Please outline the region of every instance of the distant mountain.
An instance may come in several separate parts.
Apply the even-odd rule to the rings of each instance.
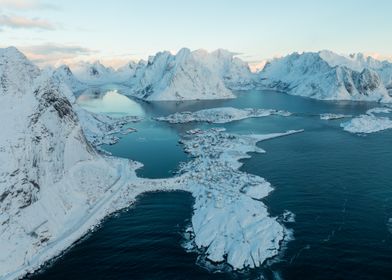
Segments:
[[[259,74],[260,84],[265,87],[282,91],[295,95],[327,100],[359,100],[368,101],[391,102],[392,98],[390,97],[391,91],[392,64],[388,62],[381,62],[370,58],[366,58],[360,54],[347,57],[341,56],[328,51],[322,51],[317,53],[307,52],[301,54],[295,53],[281,58],[275,59],[267,63],[264,68]]]
[[[60,253],[64,249],[69,246],[107,214],[115,208],[111,203],[115,193],[130,180],[121,180],[133,172],[129,161],[104,157],[97,153],[87,141],[72,105],[73,95],[67,86],[60,81],[61,73],[68,73],[66,66],[54,73],[50,71],[41,71],[15,48],[0,49],[0,113],[1,125],[0,150],[0,279],[15,279],[40,266],[45,261]]]
[[[77,79],[85,83],[90,84],[102,84],[114,81],[115,79],[115,70],[111,67],[107,67],[102,64],[98,61],[93,62],[93,63],[81,61],[72,67],[72,71]]]
[[[65,83],[74,93],[83,89],[87,88],[88,86],[87,84],[80,81],[76,78],[70,68],[66,65],[62,65],[54,70],[53,75],[54,78],[58,79],[59,84],[60,83]]]
[[[154,56],[150,57],[145,67],[138,67],[133,78],[130,83],[133,88],[134,95],[140,98],[148,100],[184,100],[233,98],[234,96],[230,89],[243,89],[252,87],[253,77],[246,63],[237,58],[233,58],[234,54],[223,50],[219,50],[209,53],[203,50],[199,50],[191,52],[189,49],[183,48],[175,56],[169,52],[162,52],[158,53]]]

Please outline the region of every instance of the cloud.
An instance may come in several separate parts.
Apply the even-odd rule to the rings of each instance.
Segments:
[[[46,44],[27,46],[19,47],[20,50],[32,61],[40,66],[44,66],[49,65],[58,66],[62,64],[71,64],[79,60],[85,59],[97,53],[98,51],[83,47],[74,45],[66,45],[50,43],[44,43]]]
[[[89,54],[96,51],[94,51],[90,49],[79,46],[74,46],[62,45],[50,43],[45,43],[47,44],[37,45],[27,47],[27,50],[34,53],[39,54]]]
[[[45,9],[57,9],[57,6],[53,5],[54,4],[43,3],[42,1],[36,0],[0,0],[0,7],[9,9],[18,10],[24,10]]]
[[[33,29],[54,30],[55,26],[51,23],[45,20],[37,18],[29,18],[20,16],[16,16],[0,15],[0,30],[2,27],[15,28],[22,28]]]
[[[93,62],[98,60],[106,66],[111,66],[115,68],[121,67],[130,61],[137,61],[139,60],[136,54],[132,53],[104,54],[100,51],[76,45],[70,45],[50,43],[26,46],[17,46],[29,59],[40,67],[52,66],[57,67],[63,64],[65,64],[71,67],[76,66],[81,61]]]

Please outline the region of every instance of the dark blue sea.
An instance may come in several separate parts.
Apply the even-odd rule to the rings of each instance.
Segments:
[[[303,133],[259,143],[265,154],[252,154],[251,158],[243,161],[242,170],[263,177],[273,185],[275,190],[264,200],[272,216],[280,216],[286,209],[295,214],[295,222],[285,225],[294,232],[293,240],[284,246],[280,255],[257,269],[234,272],[227,268],[219,269],[205,262],[196,252],[188,253],[181,245],[184,241],[183,233],[192,215],[193,197],[187,192],[151,193],[141,195],[134,205],[106,219],[97,230],[87,235],[59,258],[31,278],[39,280],[54,279],[221,279],[326,279],[392,279],[392,218],[392,157],[392,130],[361,136],[343,131],[339,126],[344,120],[320,120],[319,113],[337,113],[357,115],[378,105],[373,103],[349,102],[330,102],[313,100],[270,91],[257,91],[237,92],[238,98],[230,100],[187,102],[145,102],[129,99],[111,91],[117,87],[109,85],[97,92],[89,91],[81,94],[77,100],[82,106],[93,111],[111,114],[136,114],[145,118],[140,123],[128,124],[139,131],[122,137],[116,145],[102,147],[115,156],[134,159],[145,165],[137,172],[140,177],[157,178],[173,176],[179,163],[188,159],[178,142],[184,132],[193,128],[224,127],[230,132],[243,134],[281,132],[291,129],[306,129]],[[178,125],[155,121],[153,117],[166,115],[178,111],[190,111],[223,106],[281,109],[294,113],[289,117],[272,116],[263,118],[248,119],[223,125],[193,123],[184,125]],[[117,88],[120,93],[125,89]]]

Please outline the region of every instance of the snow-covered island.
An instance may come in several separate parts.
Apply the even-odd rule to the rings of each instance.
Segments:
[[[214,262],[226,262],[235,269],[241,269],[247,267],[258,267],[267,259],[277,255],[282,242],[290,237],[288,230],[274,217],[270,217],[267,208],[261,201],[272,189],[271,185],[264,179],[258,176],[249,174],[238,170],[241,166],[240,159],[249,158],[248,152],[256,152],[263,153],[264,151],[256,146],[257,142],[302,132],[302,130],[292,131],[262,135],[238,135],[226,133],[223,129],[211,129],[206,131],[192,131],[189,137],[182,141],[186,151],[195,158],[191,161],[185,164],[180,168],[181,178],[184,183],[184,189],[190,191],[195,199],[194,212],[192,218],[192,230],[194,237],[191,241],[194,246],[204,249],[208,259]]]
[[[320,114],[320,119],[323,120],[335,120],[340,119],[353,117],[350,115],[341,114],[327,113],[323,113],[325,114]]]
[[[381,116],[378,114],[388,114],[392,112],[392,109],[388,107],[376,107],[378,108],[369,109],[365,114],[361,115],[341,124],[341,127],[346,131],[351,133],[362,134],[366,134],[373,133],[388,129],[392,129],[392,121],[390,117],[386,116]]]
[[[264,117],[272,115],[286,116],[290,116],[292,114],[290,112],[278,110],[270,109],[255,109],[251,108],[239,109],[231,107],[223,107],[219,108],[205,109],[194,112],[185,112],[175,113],[165,117],[159,117],[155,119],[162,121],[166,121],[170,123],[179,123],[198,122],[221,123],[226,123],[230,122],[244,119],[249,118],[253,118]]]

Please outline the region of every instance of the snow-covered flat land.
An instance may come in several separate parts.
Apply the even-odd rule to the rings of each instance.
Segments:
[[[254,108],[239,109],[231,107],[224,107],[218,108],[206,109],[194,112],[185,112],[175,113],[165,117],[159,117],[155,119],[162,121],[166,121],[170,123],[179,123],[198,122],[221,123],[226,123],[230,122],[244,119],[249,118],[253,118],[264,117],[272,115],[287,116],[292,114],[286,111],[270,109],[252,109]]]

